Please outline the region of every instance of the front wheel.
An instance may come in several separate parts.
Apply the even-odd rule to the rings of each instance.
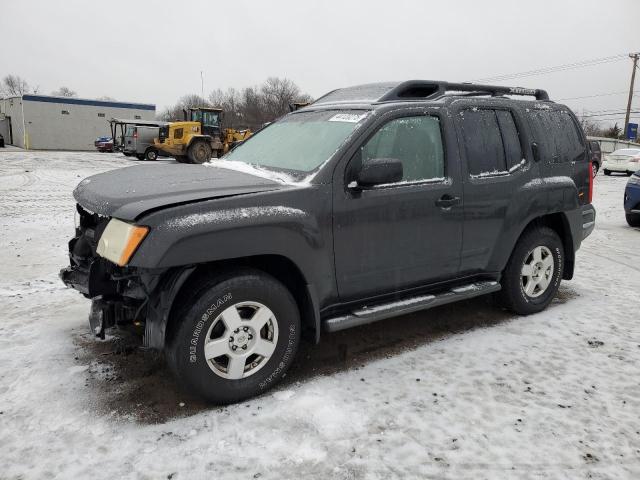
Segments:
[[[604,174],[605,176],[609,176],[611,175],[611,171],[607,169],[604,169]]]
[[[503,273],[502,288],[498,295],[504,306],[518,314],[525,315],[539,312],[546,308],[556,294],[563,274],[564,258],[564,252],[561,240],[555,231],[547,227],[537,227],[526,231],[515,246],[506,268]]]
[[[188,298],[182,300],[183,307],[172,320],[173,329],[168,348],[168,361],[177,378],[188,388],[209,401],[220,404],[236,402],[259,394],[269,389],[283,377],[294,359],[300,339],[300,317],[297,305],[292,295],[279,281],[263,272],[249,269],[241,269],[206,282]]]
[[[597,175],[599,168],[598,163],[594,162],[592,164],[592,176],[595,178]]]

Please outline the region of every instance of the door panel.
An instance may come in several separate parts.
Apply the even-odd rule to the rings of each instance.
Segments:
[[[490,270],[490,263],[500,239],[504,232],[514,194],[514,183],[522,180],[522,172],[525,167],[523,160],[522,142],[512,112],[489,105],[478,108],[476,104],[462,105],[456,115],[459,138],[464,159],[463,178],[465,204],[464,209],[464,235],[461,258],[461,272],[466,275]]]
[[[437,116],[411,116],[380,121],[379,129],[363,143],[342,173],[335,176],[334,193],[334,245],[337,282],[340,297],[344,301],[395,291],[448,278],[458,273],[462,235],[462,191],[456,162],[450,162],[451,148],[443,148],[441,137],[442,126]],[[360,190],[346,188],[366,160],[383,157],[400,159],[403,164],[404,176],[402,183]]]

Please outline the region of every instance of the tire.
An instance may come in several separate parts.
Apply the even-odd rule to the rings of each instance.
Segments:
[[[629,226],[634,227],[640,227],[640,214],[636,214],[630,213],[629,214],[625,214],[626,220]]]
[[[599,166],[597,162],[593,162],[592,165],[592,176],[595,178],[597,175],[599,168]]]
[[[178,380],[188,389],[210,402],[221,404],[237,402],[265,392],[277,383],[285,374],[295,357],[301,335],[300,316],[296,302],[290,292],[275,278],[265,273],[250,269],[238,269],[205,282],[190,295],[180,299],[183,306],[172,318],[172,327],[167,349],[167,359]],[[258,312],[264,312],[259,315],[257,328],[251,324]],[[254,353],[261,351],[266,355]]]
[[[625,173],[627,174],[625,175],[629,177],[632,176],[634,172],[630,171],[626,171]]]
[[[138,160],[143,160],[145,159],[145,155],[143,154],[137,154],[135,155]]]
[[[190,163],[197,164],[201,164],[210,161],[212,156],[212,151],[211,147],[207,142],[203,141],[194,141],[189,147],[187,153]]]
[[[152,148],[150,148],[146,150],[145,155],[145,159],[148,161],[156,161],[158,157],[158,153],[156,149]]]
[[[515,313],[522,315],[527,315],[539,312],[546,308],[556,294],[562,278],[564,262],[564,250],[561,240],[555,231],[547,227],[536,227],[526,230],[518,241],[505,268],[501,282],[502,289],[498,294],[499,301],[507,308]],[[530,276],[525,275],[525,264],[529,266]]]
[[[611,175],[611,171],[607,169],[605,169],[603,170],[604,174],[604,175],[609,176]]]
[[[187,156],[179,155],[181,156],[175,156],[175,160],[179,163],[190,163],[190,162]]]

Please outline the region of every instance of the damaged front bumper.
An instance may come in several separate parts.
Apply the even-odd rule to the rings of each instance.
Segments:
[[[195,267],[187,267],[176,269],[144,269],[132,267],[121,267],[97,255],[96,250],[98,239],[109,219],[89,213],[79,207],[80,216],[80,224],[76,230],[76,235],[69,243],[69,255],[70,265],[60,270],[59,277],[65,285],[76,290],[92,301],[89,323],[92,333],[101,338],[105,337],[105,330],[114,327],[144,327],[144,343],[147,347],[161,349],[164,345],[166,326],[173,301],[179,289]]]

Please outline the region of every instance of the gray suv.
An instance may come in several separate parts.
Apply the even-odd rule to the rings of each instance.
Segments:
[[[100,337],[107,328],[144,325],[143,344],[163,351],[178,380],[210,402],[235,402],[266,391],[287,373],[302,337],[318,343],[324,334],[490,293],[505,307],[524,316],[547,308],[562,281],[573,278],[578,247],[594,228],[595,210],[591,204],[593,180],[586,138],[570,108],[550,101],[544,90],[426,81],[364,85],[336,90],[267,126],[216,163],[204,166],[176,164],[139,166],[99,174],[81,182],[74,192],[80,219],[69,245],[70,265],[61,271],[62,281],[91,300],[90,327]]]

